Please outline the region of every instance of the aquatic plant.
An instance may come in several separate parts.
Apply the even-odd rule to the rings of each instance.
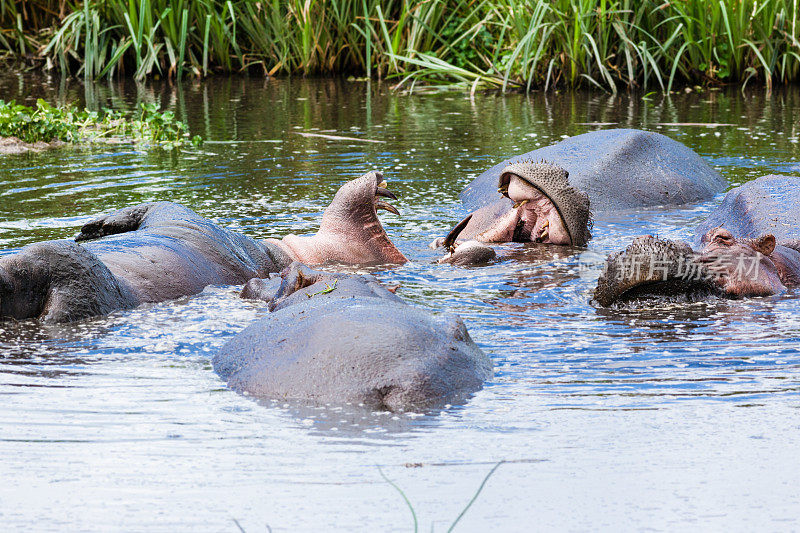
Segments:
[[[87,110],[81,110],[71,105],[54,107],[39,98],[35,107],[0,100],[0,137],[15,137],[26,143],[61,141],[70,143],[131,142],[170,149],[182,146],[188,143],[198,144],[202,141],[197,135],[190,140],[185,123],[176,120],[172,112],[160,112],[157,104],[140,104],[136,111],[131,114],[107,109],[100,113]]]
[[[501,460],[490,469],[469,501],[459,514],[451,524],[447,531],[448,533],[452,532],[463,517],[477,499],[484,488],[489,479],[502,464],[507,461]],[[380,467],[381,466],[377,466],[379,473],[386,482],[400,494],[412,515],[414,532],[417,533],[419,529],[418,519],[414,508],[411,502],[403,490],[393,481],[388,478]]]
[[[615,93],[621,88],[655,88],[668,93],[677,84],[751,83],[756,80],[771,88],[773,84],[800,81],[800,31],[797,26],[798,8],[796,0],[384,0],[89,0],[0,0],[0,48],[29,61],[37,59],[46,67],[92,79],[129,74],[138,79],[255,70],[268,74],[360,74],[395,78],[401,88],[420,83],[477,88],[522,89],[591,86]]]

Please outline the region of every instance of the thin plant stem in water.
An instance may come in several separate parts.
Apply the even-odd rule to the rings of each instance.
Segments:
[[[404,500],[408,507],[412,515],[413,520],[414,524],[414,533],[418,533],[418,520],[413,506],[404,492],[400,487],[386,476],[380,467],[381,466],[376,465],[380,474],[384,480],[392,486],[401,496]]]
[[[448,529],[448,533],[452,532],[457,524],[476,500],[482,491],[484,487],[489,479],[494,473],[505,461],[501,460],[489,471],[481,483],[476,492],[468,503],[454,521]]]
[[[451,533],[459,522],[477,499],[481,493],[489,479],[495,472],[505,461],[501,460],[487,473],[478,488],[469,501],[449,527],[447,532]],[[402,497],[412,514],[414,525],[414,532],[418,533],[418,519],[414,508],[404,491],[394,482],[385,475],[380,466],[376,465],[380,474],[384,480],[392,486]]]

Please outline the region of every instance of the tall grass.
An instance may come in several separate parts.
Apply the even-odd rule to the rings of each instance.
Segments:
[[[800,33],[796,0],[87,0],[0,0],[0,47],[18,56],[37,57],[54,69],[92,79],[129,74],[138,79],[257,70],[267,74],[333,74],[350,73],[393,78],[400,87],[413,87],[415,83],[455,85],[475,90],[479,88],[523,89],[591,86],[613,93],[623,88],[670,90],[678,84],[761,83],[767,86],[797,82],[800,75]]]

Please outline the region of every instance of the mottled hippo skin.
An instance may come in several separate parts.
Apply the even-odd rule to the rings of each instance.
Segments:
[[[252,278],[279,271],[296,259],[315,264],[330,262],[357,264],[401,263],[407,261],[388,239],[377,217],[377,208],[398,212],[382,199],[395,197],[386,189],[380,173],[372,172],[344,184],[324,213],[319,232],[311,237],[288,236],[281,240],[258,241],[218,226],[183,206],[167,202],[148,203],[120,210],[86,224],[73,242],[65,240],[44,242],[24,247],[19,253],[0,258],[0,317],[17,319],[38,318],[46,322],[66,322],[133,307],[145,302],[158,302],[198,293],[211,284],[241,284]]]
[[[773,295],[800,284],[800,211],[800,177],[771,175],[762,177],[731,190],[720,205],[697,229],[695,235],[696,251],[687,243],[658,239],[651,236],[639,237],[623,251],[609,257],[594,294],[595,301],[603,307],[643,298],[675,297],[692,300],[709,295],[732,298]]]
[[[267,399],[291,399],[322,403],[341,403],[362,404],[370,409],[398,411],[433,408],[463,400],[471,393],[477,391],[492,374],[492,362],[472,341],[461,319],[451,314],[435,315],[421,308],[407,304],[372,277],[318,272],[295,262],[276,279],[249,281],[242,296],[269,301],[270,314],[251,325],[228,342],[213,359],[214,369],[234,390]]]
[[[440,262],[468,264],[493,257],[480,243],[503,242],[539,242],[583,247],[590,238],[592,216],[605,212],[665,205],[677,205],[707,200],[726,186],[725,180],[689,148],[661,134],[631,129],[612,129],[592,132],[566,139],[556,144],[517,156],[495,166],[478,176],[461,194],[463,204],[472,212],[443,240],[435,241],[434,245],[445,245],[451,253]]]

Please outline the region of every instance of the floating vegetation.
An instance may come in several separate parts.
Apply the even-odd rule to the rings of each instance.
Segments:
[[[127,142],[170,149],[190,144],[198,145],[202,142],[198,135],[190,140],[186,125],[176,120],[172,111],[160,112],[158,104],[140,104],[134,113],[127,113],[106,109],[99,113],[87,110],[80,110],[71,105],[54,107],[39,98],[35,107],[0,100],[0,137],[15,138],[24,143],[51,143],[60,141],[66,143],[123,143]]]
[[[398,78],[400,87],[413,87],[415,82],[468,88],[522,89],[590,86],[615,93],[621,88],[647,88],[668,92],[679,84],[760,83],[770,89],[774,83],[800,82],[800,33],[797,0],[383,0],[140,0],[24,0],[0,3],[0,50],[58,71],[95,79],[118,75],[179,78],[187,74],[200,77],[215,72],[257,71],[267,74],[363,74]]]

